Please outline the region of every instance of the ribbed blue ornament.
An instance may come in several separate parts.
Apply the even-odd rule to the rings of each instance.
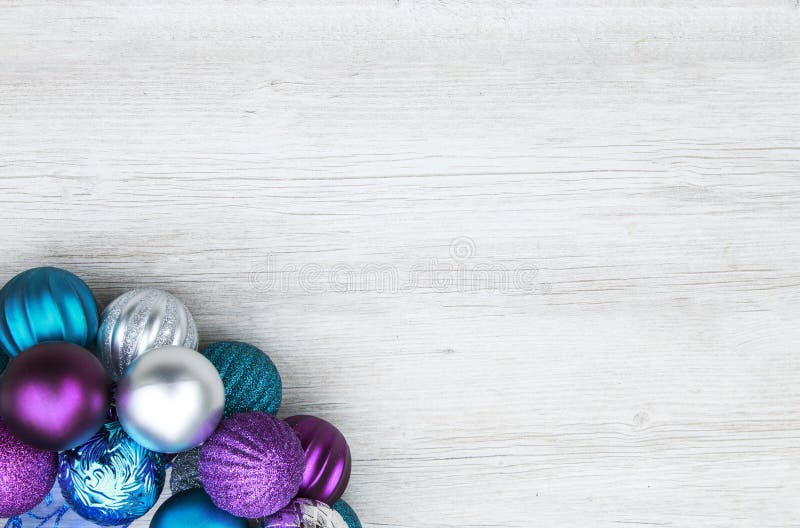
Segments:
[[[96,301],[90,289],[80,278],[68,271],[52,267],[40,267],[25,271],[10,280],[0,291],[0,348],[13,358],[29,347],[45,341],[66,341],[91,349],[96,337],[98,328],[98,310]]]
[[[276,366],[264,352],[256,347],[247,343],[232,341],[211,343],[201,353],[212,362],[220,374],[225,390],[225,401],[224,416],[227,417],[240,412],[258,411],[276,415],[280,407],[282,398],[282,382]]]
[[[347,524],[349,528],[362,528],[360,521],[354,510],[352,509],[348,503],[340,499],[331,507],[340,514]]]
[[[131,439],[124,431],[118,422],[107,422],[99,433],[82,446],[61,453],[58,481],[63,496],[68,505],[84,518],[101,525],[114,526],[129,523],[145,514],[157,501],[165,482],[165,464],[161,455],[146,449]]]
[[[150,524],[150,528],[248,528],[248,520],[236,517],[216,507],[203,489],[196,488],[182,492],[171,497],[157,510]]]

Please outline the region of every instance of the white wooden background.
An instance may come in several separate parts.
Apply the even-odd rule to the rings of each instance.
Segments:
[[[285,379],[283,414],[319,414],[342,427],[355,454],[352,481],[346,495],[368,528],[620,527],[629,525],[683,527],[800,527],[800,247],[800,7],[795,0],[617,0],[555,1],[313,0],[141,2],[5,0],[0,6],[0,281],[36,264],[62,265],[84,276],[104,304],[131,286],[166,287],[188,302],[204,341],[242,339],[268,349]]]

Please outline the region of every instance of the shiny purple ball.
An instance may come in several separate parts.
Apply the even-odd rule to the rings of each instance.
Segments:
[[[0,421],[0,517],[9,517],[25,513],[42,501],[51,489],[55,481],[58,468],[58,455],[54,452],[35,448],[26,444],[12,434],[5,424]]]
[[[233,515],[246,518],[258,518],[272,514],[287,505],[296,495],[302,479],[304,466],[304,456],[301,444],[289,425],[270,414],[254,411],[235,414],[223,421],[202,447],[199,459],[199,476],[204,488],[215,505]]]
[[[300,497],[316,500],[332,505],[341,497],[345,490],[349,481],[351,469],[351,452],[344,436],[337,428],[328,422],[318,417],[303,415],[288,417],[285,421],[291,426],[299,438],[304,450],[306,460],[302,483],[298,493]]]
[[[101,363],[91,353],[80,346],[64,342],[47,342],[30,347],[11,361],[3,375],[0,385],[0,415],[8,427],[17,437],[37,448],[58,451],[69,449],[84,443],[95,434],[104,423],[109,404],[109,383]]]

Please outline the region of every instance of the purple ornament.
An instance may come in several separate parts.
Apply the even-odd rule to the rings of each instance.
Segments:
[[[263,528],[348,528],[347,523],[339,513],[323,502],[302,498],[296,498],[288,505],[274,514],[258,520],[258,527]]]
[[[9,517],[25,513],[43,500],[54,484],[58,468],[58,457],[57,453],[32,447],[24,443],[12,434],[5,424],[0,421],[0,517]]]
[[[237,517],[256,518],[269,515],[286,506],[297,493],[303,476],[304,462],[303,450],[299,440],[288,424],[269,414],[254,411],[234,415],[223,421],[203,446],[199,458],[199,475],[204,488],[216,506]]]
[[[300,497],[321,501],[327,504],[334,504],[343,494],[349,481],[351,469],[351,455],[349,447],[342,433],[334,426],[328,422],[318,417],[303,415],[288,417],[285,421],[291,426],[299,438],[305,452],[305,466],[302,483],[298,493]]]
[[[75,447],[85,442],[95,434],[103,424],[108,410],[109,400],[108,380],[101,364],[90,352],[74,344],[63,342],[49,342],[32,346],[12,360],[3,375],[0,385],[0,415],[10,430],[21,439],[33,446],[52,451],[60,451]]]

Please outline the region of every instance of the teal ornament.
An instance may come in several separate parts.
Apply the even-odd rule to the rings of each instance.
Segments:
[[[33,345],[47,341],[66,341],[88,349],[93,346],[98,330],[98,310],[96,301],[90,289],[80,278],[68,271],[52,267],[39,267],[23,272],[11,279],[0,291],[0,348],[13,358]]]
[[[355,512],[348,503],[340,499],[331,507],[340,514],[347,524],[348,528],[363,528],[358,517]]]
[[[212,362],[220,374],[225,390],[225,400],[224,417],[242,412],[257,411],[275,415],[279,410],[282,398],[282,383],[277,368],[268,356],[260,349],[247,343],[232,341],[211,343],[201,353]]]
[[[59,457],[59,468],[58,481],[64,500],[79,515],[100,525],[115,526],[129,523],[145,514],[156,502],[165,484],[165,464],[161,455],[146,449],[132,440],[117,422],[107,422],[99,432],[86,443],[74,449],[62,452]]]
[[[248,528],[248,520],[236,517],[216,507],[203,489],[196,488],[185,491],[171,497],[157,510],[150,523],[150,528]]]

